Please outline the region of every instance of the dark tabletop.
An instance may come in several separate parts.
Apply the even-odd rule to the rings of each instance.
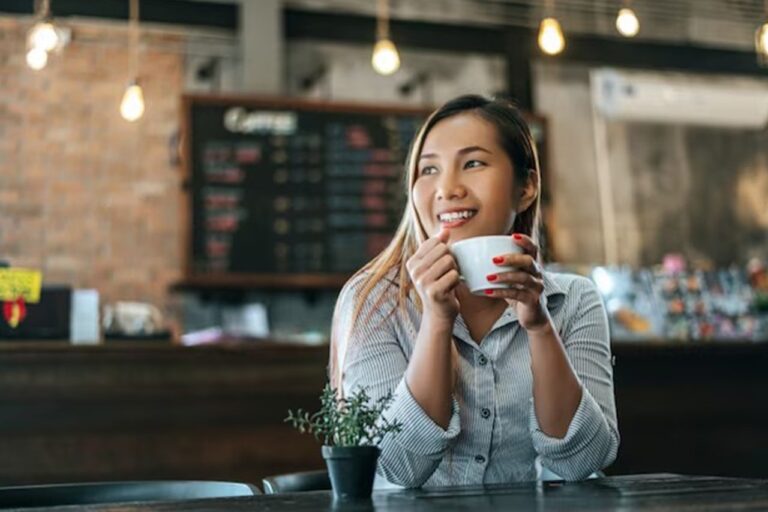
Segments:
[[[322,491],[223,499],[214,499],[157,503],[62,507],[56,510],[67,510],[123,512],[272,511],[392,511],[397,512],[420,511],[437,511],[441,512],[490,510],[497,511],[598,511],[602,510],[641,511],[689,511],[701,512],[727,510],[768,510],[768,480],[743,479],[665,474],[610,476],[578,483],[541,483],[533,482],[475,487],[455,487],[426,490],[375,491],[370,501],[354,502],[335,502],[330,492]]]

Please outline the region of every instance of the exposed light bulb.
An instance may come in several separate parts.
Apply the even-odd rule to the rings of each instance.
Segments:
[[[124,119],[132,122],[137,120],[143,116],[145,106],[142,88],[135,82],[131,82],[128,86],[125,91],[120,107],[121,114]]]
[[[41,70],[47,65],[48,55],[46,51],[38,47],[33,47],[29,49],[26,55],[26,60],[27,64],[31,69],[36,70]]]
[[[35,24],[29,34],[29,46],[41,49],[47,52],[54,50],[58,45],[60,41],[58,33],[56,29],[52,23],[48,21],[43,21]]]
[[[626,37],[634,37],[639,31],[639,21],[633,10],[629,8],[621,8],[616,19],[616,26],[619,33]]]
[[[756,35],[755,40],[756,50],[761,57],[764,61],[768,62],[768,21],[756,30]]]
[[[554,18],[544,18],[541,23],[538,38],[538,43],[542,51],[550,55],[555,55],[561,52],[565,46],[565,39],[559,22]]]
[[[400,60],[398,52],[392,41],[388,39],[380,39],[375,45],[372,56],[372,65],[376,72],[383,75],[390,75],[399,69],[400,65]]]

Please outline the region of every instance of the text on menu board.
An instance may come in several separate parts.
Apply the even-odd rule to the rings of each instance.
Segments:
[[[327,109],[314,107],[310,104],[294,103],[289,107],[276,102],[223,101],[190,103],[191,159],[189,170],[192,199],[191,232],[191,269],[194,274],[253,274],[352,273],[382,250],[391,239],[401,216],[405,201],[403,186],[404,163],[409,145],[423,119],[422,113],[385,113],[372,109]]]

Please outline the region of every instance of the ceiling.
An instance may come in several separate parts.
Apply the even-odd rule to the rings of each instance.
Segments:
[[[618,11],[625,3],[631,4],[642,24],[639,39],[673,42],[688,42],[716,46],[747,48],[753,46],[755,29],[762,23],[768,21],[768,0],[544,0],[390,0],[391,17],[399,19],[448,22],[462,24],[535,27],[548,10],[559,19],[565,32],[611,36],[618,37],[615,27],[615,18]],[[376,15],[376,0],[282,0],[287,8]]]
[[[768,19],[768,0],[463,0],[389,0],[391,15],[395,19],[424,21],[481,26],[512,26],[535,27],[548,9],[559,19],[565,32],[617,37],[614,22],[617,11],[626,2],[630,3],[640,19],[641,29],[638,39],[746,49],[753,47],[755,29]],[[237,29],[239,8],[240,2],[255,2],[263,0],[140,0],[143,21]],[[117,19],[126,19],[128,10],[128,0],[49,0],[55,16],[80,16]],[[286,9],[375,16],[377,0],[281,0]],[[0,12],[29,15],[33,12],[35,0],[0,0]]]

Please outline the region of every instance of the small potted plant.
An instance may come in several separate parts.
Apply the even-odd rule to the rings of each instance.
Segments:
[[[390,421],[382,416],[382,412],[387,409],[394,399],[391,391],[373,402],[363,387],[346,398],[340,398],[334,388],[327,384],[321,395],[321,408],[314,415],[300,409],[296,412],[290,411],[285,421],[290,423],[302,433],[312,433],[318,440],[323,439],[322,453],[327,466],[335,497],[343,499],[367,498],[371,495],[377,460],[380,452],[379,445],[387,433],[398,433],[403,425],[397,421]]]

